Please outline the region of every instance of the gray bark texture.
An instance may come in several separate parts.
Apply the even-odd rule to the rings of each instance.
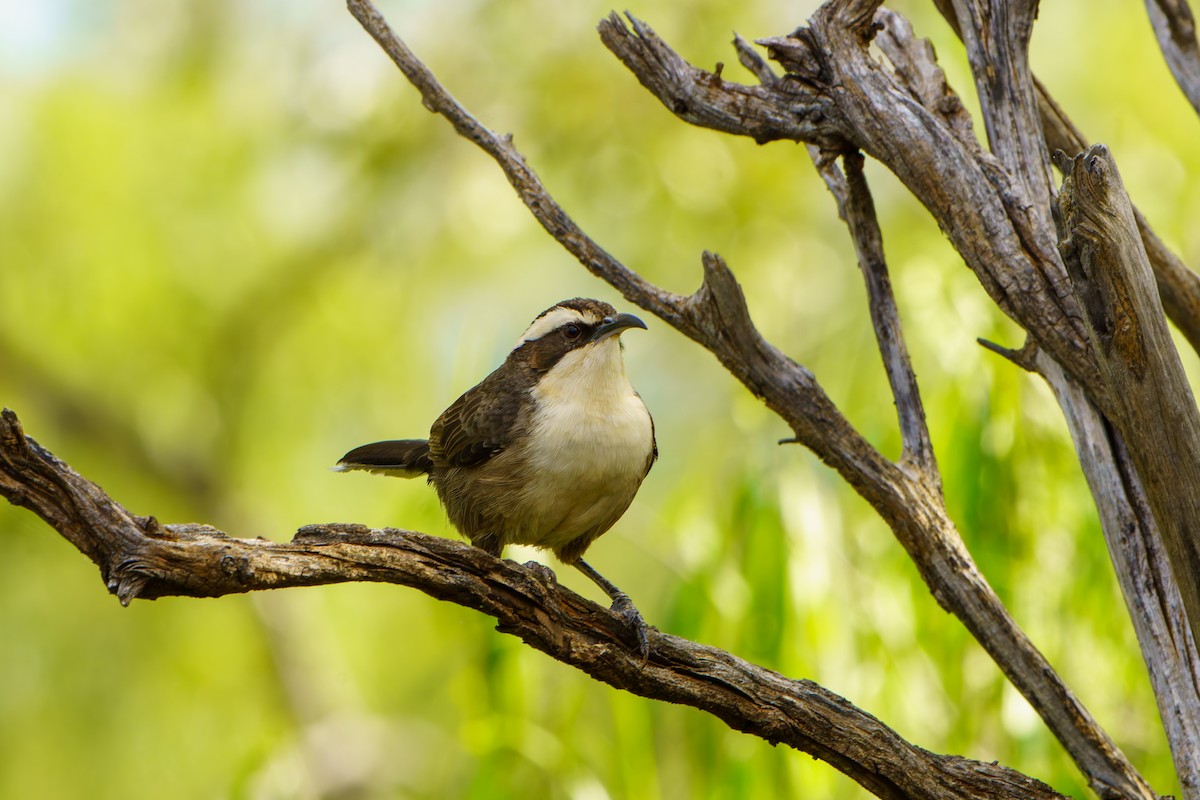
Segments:
[[[768,57],[738,37],[735,54],[757,81],[742,85],[692,65],[634,16],[610,15],[599,24],[600,40],[669,111],[687,123],[757,141],[802,141],[837,203],[863,274],[876,339],[895,403],[904,452],[895,461],[884,456],[847,420],[810,371],[763,338],[731,267],[715,252],[700,256],[700,287],[688,296],[662,290],[620,262],[584,232],[548,192],[509,137],[489,130],[456,101],[367,0],[348,0],[349,9],[420,94],[423,105],[494,159],[537,222],[587,269],[703,347],[792,429],[793,437],[837,472],[887,523],[939,603],[963,623],[1056,736],[1098,797],[1149,800],[1158,796],[1017,624],[976,565],[946,507],[941,477],[891,286],[883,240],[863,167],[866,157],[882,163],[926,207],[990,296],[1028,335],[1021,350],[986,345],[1048,381],[1064,411],[1146,661],[1185,798],[1200,800],[1200,474],[1200,417],[1167,326],[1168,314],[1194,348],[1200,343],[1200,279],[1160,241],[1126,194],[1112,153],[1088,142],[1032,74],[1026,54],[1037,11],[1036,0],[934,0],[964,43],[982,110],[985,144],[926,41],[916,38],[907,20],[873,0],[827,0],[804,28],[759,42]],[[24,434],[13,411],[0,418],[0,495],[36,513],[98,565],[107,586],[123,602],[166,595],[204,596],[347,581],[380,581],[409,586],[497,618],[499,630],[620,690],[703,709],[736,729],[822,758],[881,798],[1052,798],[1061,794],[1012,768],[922,750],[847,700],[808,681],[788,679],[718,650],[652,630],[650,657],[642,659],[618,617],[558,586],[540,570],[496,559],[468,545],[409,532],[340,525],[308,526],[287,543],[237,539],[204,525],[166,525],[131,514]],[[1151,22],[1182,89],[1195,101],[1195,24],[1185,1],[1146,0]]]

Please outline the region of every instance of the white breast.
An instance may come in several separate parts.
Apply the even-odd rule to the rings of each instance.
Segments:
[[[592,346],[566,354],[534,387],[535,410],[531,422],[528,454],[531,478],[523,494],[528,505],[528,526],[515,541],[554,549],[581,535],[599,535],[616,521],[630,503],[645,474],[653,445],[651,416],[625,376],[618,339],[614,337]]]

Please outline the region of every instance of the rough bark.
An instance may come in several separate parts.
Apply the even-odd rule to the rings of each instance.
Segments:
[[[95,484],[80,476],[23,433],[16,415],[6,408],[0,416],[0,495],[36,513],[99,566],[106,587],[124,603],[166,596],[213,597],[260,590],[360,581],[384,582],[407,586],[494,617],[499,629],[613,687],[649,698],[688,705],[712,714],[734,729],[793,747],[825,760],[881,798],[941,800],[968,797],[1014,800],[1064,797],[1042,783],[1006,767],[955,756],[934,754],[909,743],[879,720],[811,681],[789,679],[718,649],[650,629],[650,658],[643,660],[623,621],[616,614],[558,585],[545,568],[498,559],[468,544],[414,532],[335,524],[306,526],[288,543],[233,538],[207,525],[167,525],[130,513]]]
[[[1156,234],[1142,213],[1134,206],[1133,211],[1135,220],[1155,276],[1164,311],[1188,341],[1193,350],[1200,353],[1200,276],[1191,270]],[[1088,149],[1088,141],[1041,83],[1037,81],[1038,101],[1048,152],[1080,153]]]

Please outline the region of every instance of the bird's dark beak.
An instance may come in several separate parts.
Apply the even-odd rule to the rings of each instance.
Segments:
[[[626,329],[635,328],[647,329],[646,324],[639,318],[631,314],[622,313],[604,319],[594,330],[590,339],[590,343],[598,343],[614,335],[618,335]]]

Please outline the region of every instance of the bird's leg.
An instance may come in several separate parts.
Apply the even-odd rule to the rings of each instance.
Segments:
[[[648,659],[650,647],[646,623],[628,596],[611,582],[598,573],[594,568],[581,559],[569,562],[606,592],[612,600],[611,610],[619,615],[629,627],[633,630],[637,637],[640,653],[644,659]]]

